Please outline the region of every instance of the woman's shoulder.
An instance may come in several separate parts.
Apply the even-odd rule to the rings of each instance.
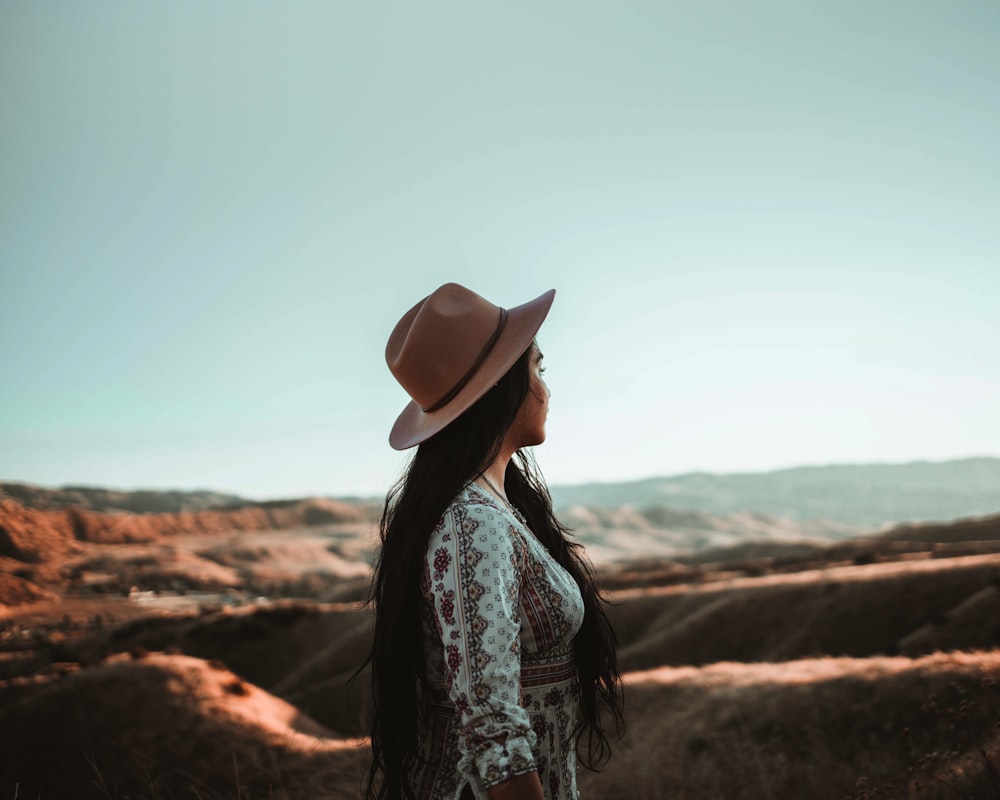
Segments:
[[[488,535],[502,534],[505,539],[509,537],[511,527],[507,516],[490,494],[473,482],[461,489],[446,509],[435,530],[433,538],[454,533]]]
[[[468,509],[485,510],[499,510],[496,502],[489,493],[474,482],[470,482],[463,487],[454,498],[449,506],[449,511],[453,508],[460,507]]]

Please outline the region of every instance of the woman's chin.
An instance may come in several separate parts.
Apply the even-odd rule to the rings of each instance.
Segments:
[[[546,438],[546,434],[544,430],[543,430],[527,438],[527,442],[524,446],[536,446],[544,443]]]

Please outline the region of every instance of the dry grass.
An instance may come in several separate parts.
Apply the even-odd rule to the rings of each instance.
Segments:
[[[977,594],[996,587],[1000,581],[1000,555],[985,555],[959,558],[830,567],[793,574],[721,580],[703,584],[613,593],[610,614],[623,646],[620,658],[625,670],[640,670],[662,665],[703,664],[721,661],[781,661],[820,655],[864,656],[929,653],[946,644],[927,632],[951,629],[950,648],[988,648],[1000,645],[1000,609],[984,595],[979,605],[981,625],[961,627],[948,622],[966,618],[970,611],[961,607]]]
[[[241,680],[219,665],[183,656],[136,653],[134,657],[122,656],[49,683],[0,711],[4,758],[0,773],[0,794],[6,797],[18,785],[22,796],[60,798],[209,798],[354,797],[367,749],[364,741],[337,738],[292,706]]]
[[[937,654],[923,658],[813,659],[771,664],[722,663],[701,667],[664,668],[627,675],[629,732],[602,773],[580,773],[583,796],[596,800],[630,798],[637,800],[731,798],[735,800],[921,798],[990,798],[1000,794],[1000,694],[1000,652]],[[0,712],[4,766],[0,771],[0,796],[11,797],[16,785],[21,797],[140,800],[281,798],[288,800],[355,798],[368,757],[365,740],[335,737],[288,705],[238,678],[220,666],[182,656],[135,653],[51,682]]]
[[[727,798],[753,800],[779,798],[987,798],[1000,796],[1000,740],[999,653],[941,655],[922,658],[820,659],[774,664],[721,664],[698,668],[662,669],[628,676],[629,728],[625,746],[602,773],[582,775],[583,795],[598,798],[633,798],[637,800]]]
[[[623,645],[620,660],[627,674],[628,734],[603,773],[581,773],[582,795],[590,800],[688,798],[873,800],[877,798],[1000,798],[1000,558],[992,545],[975,555],[975,541],[957,541],[964,551],[887,540],[869,553],[870,544],[785,548],[781,557],[748,551],[752,561],[725,564],[640,564],[621,571],[611,613]],[[355,604],[294,601],[165,617],[119,598],[66,595],[60,602],[11,607],[0,619],[0,799],[151,800],[336,800],[357,797],[367,758],[362,716],[366,677],[347,683],[368,648],[371,617]],[[266,533],[238,543],[243,551],[220,549],[207,531],[193,536],[177,531],[169,546],[211,556],[212,567],[296,573],[303,554],[317,552]],[[62,552],[63,564],[101,553],[137,570],[173,568],[184,560],[148,563],[151,545],[95,545],[74,538]],[[56,562],[7,559],[8,592],[57,568]],[[5,542],[26,557],[43,541],[22,525]],[[337,558],[352,556],[333,536]],[[982,537],[981,526],[954,535]],[[338,591],[356,591],[346,578]],[[657,574],[668,586],[650,587]]]

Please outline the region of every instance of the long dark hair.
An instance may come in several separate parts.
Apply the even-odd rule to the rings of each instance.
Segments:
[[[374,641],[366,663],[371,666],[371,761],[365,792],[366,800],[395,800],[413,795],[405,777],[417,756],[420,682],[425,678],[421,578],[430,533],[456,495],[497,458],[504,439],[530,389],[532,346],[485,396],[443,430],[419,446],[404,475],[388,492],[380,526],[381,547],[375,569],[369,601],[375,612]],[[507,465],[504,485],[510,502],[523,513],[535,535],[578,583],[585,605],[585,619],[573,643],[581,688],[581,720],[575,734],[588,745],[580,761],[591,770],[611,755],[602,706],[621,733],[623,700],[621,679],[616,664],[616,639],[606,616],[593,573],[582,554],[582,546],[568,538],[569,531],[555,517],[548,489],[529,451],[519,450]]]

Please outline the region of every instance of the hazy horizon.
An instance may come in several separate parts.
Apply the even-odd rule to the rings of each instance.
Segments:
[[[399,315],[443,282],[457,281],[507,307],[556,288],[556,300],[539,336],[552,395],[548,440],[537,456],[550,485],[692,473],[762,472],[811,464],[936,461],[1000,452],[1000,328],[996,316],[1000,287],[1000,6],[849,2],[831,6],[557,2],[534,8],[453,4],[245,3],[95,3],[0,4],[0,100],[8,111],[0,167],[0,474],[10,481],[145,488],[205,487],[257,498],[297,495],[380,495],[397,478],[408,456],[389,450],[387,433],[407,399],[384,365],[384,344]]]
[[[755,475],[764,475],[799,470],[815,470],[843,468],[900,467],[919,465],[941,465],[950,463],[983,460],[1000,460],[1000,456],[984,454],[937,460],[915,459],[910,461],[892,462],[886,461],[827,463],[806,463],[759,470],[735,471],[730,472],[722,471],[693,470],[673,473],[655,473],[646,475],[605,480],[586,480],[571,482],[547,482],[552,489],[592,485],[596,486],[618,484],[640,483],[644,481],[669,480],[694,475],[710,475],[714,477],[737,477]],[[233,489],[210,486],[193,486],[115,485],[69,481],[57,484],[50,484],[0,476],[0,483],[29,485],[45,489],[56,489],[79,488],[129,492],[202,492],[234,495],[250,501],[261,501],[305,498],[311,496],[320,496],[332,498],[357,498],[363,500],[384,498],[389,485],[379,491],[364,493],[345,491],[336,491],[317,493],[287,493],[279,495],[257,495]]]

